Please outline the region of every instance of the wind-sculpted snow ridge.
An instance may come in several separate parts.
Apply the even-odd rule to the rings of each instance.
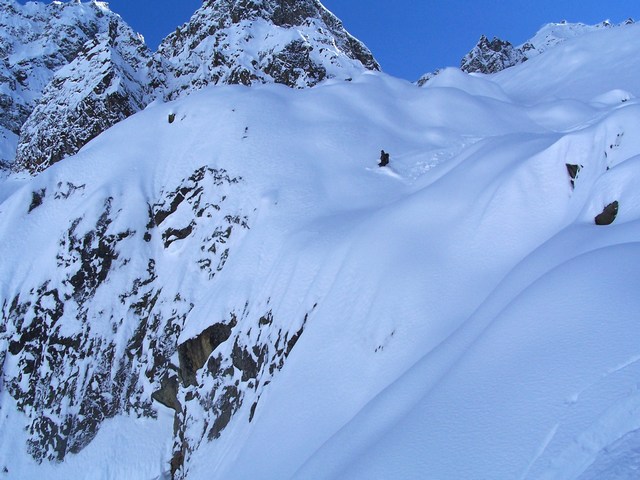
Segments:
[[[365,69],[379,70],[379,66],[368,49],[345,30],[341,22],[317,0],[264,0],[220,0],[205,2],[188,23],[178,28],[162,42],[154,58],[154,84],[166,99],[173,99],[209,84],[236,84],[277,83],[296,88],[312,87],[323,80],[333,78],[348,79]]]
[[[275,85],[229,86],[201,90],[171,103],[153,105],[110,128],[74,155],[37,175],[0,185],[0,474],[7,478],[342,479],[399,478],[549,478],[585,480],[616,474],[621,479],[635,478],[640,420],[640,325],[637,320],[640,249],[640,54],[640,26],[630,25],[572,38],[523,63],[488,76],[446,69],[423,89],[372,70],[300,91]],[[389,154],[389,165],[378,168],[382,150]]]

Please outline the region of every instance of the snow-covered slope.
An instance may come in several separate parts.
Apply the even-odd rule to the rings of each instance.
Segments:
[[[351,82],[327,81],[311,89],[297,90],[278,85],[209,87],[172,103],[152,105],[92,140],[79,152],[32,178],[12,177],[0,186],[0,369],[0,474],[8,478],[368,479],[375,478],[556,478],[560,479],[635,478],[638,463],[640,336],[637,263],[640,259],[640,26],[628,25],[571,38],[533,59],[488,77],[448,68],[422,88],[374,71],[360,72]],[[381,149],[391,154],[389,167],[377,167]]]
[[[348,79],[365,69],[378,70],[379,66],[367,48],[345,30],[341,22],[317,0],[240,0],[207,0],[188,23],[178,28],[162,42],[154,59],[154,85],[158,86],[158,93],[166,99],[173,99],[209,84],[234,84],[279,83],[298,88],[311,87],[328,78]]]

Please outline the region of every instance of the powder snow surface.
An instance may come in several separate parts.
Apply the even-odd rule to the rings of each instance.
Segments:
[[[276,318],[298,318],[318,304],[283,369],[264,392],[251,423],[240,415],[217,440],[202,445],[189,468],[189,479],[625,479],[638,479],[640,464],[640,113],[640,26],[630,25],[569,39],[534,59],[493,76],[467,75],[448,69],[423,88],[370,71],[347,82],[330,81],[304,92],[277,86],[211,87],[175,103],[154,105],[107,131],[77,154],[30,180],[11,179],[0,185],[0,289],[8,291],[26,275],[49,276],[57,237],[80,212],[93,212],[92,199],[106,191],[141,203],[123,223],[144,225],[145,199],[205,164],[243,178],[243,208],[251,217],[251,228],[238,242],[224,269],[204,291],[194,273],[178,270],[183,287],[201,299],[188,318],[182,341],[197,334],[243,301],[271,302]],[[0,478],[155,478],[168,470],[172,420],[162,405],[158,422],[119,417],[107,423],[87,448],[61,465],[36,464],[25,454],[20,418],[0,384]],[[81,195],[64,203],[47,203],[27,216],[33,192],[63,180],[86,186]],[[612,226],[596,226],[593,218],[615,200],[620,210]],[[158,268],[173,268],[191,253],[177,249]],[[389,167],[376,167],[381,148],[392,155]],[[573,189],[566,164],[581,165]]]

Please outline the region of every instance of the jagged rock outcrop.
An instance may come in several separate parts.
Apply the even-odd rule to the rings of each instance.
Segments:
[[[147,85],[147,64],[151,55],[143,40],[116,16],[111,16],[106,32],[97,34],[93,39],[88,41],[84,48],[72,62],[58,71],[45,89],[33,112],[21,128],[14,169],[37,173],[65,157],[75,154],[82,146],[108,128],[145,107],[149,101],[149,93]]]
[[[605,206],[602,212],[596,216],[594,220],[596,225],[604,226],[612,224],[618,215],[619,205],[619,201],[615,201]]]
[[[155,417],[154,401],[178,410],[177,370],[189,371],[189,366],[172,364],[172,356],[178,352],[178,339],[194,299],[171,284],[174,268],[161,267],[177,244],[188,244],[193,254],[186,267],[199,272],[204,285],[223,268],[230,253],[227,243],[242,231],[249,228],[248,219],[238,211],[224,204],[237,193],[241,179],[229,176],[225,171],[201,167],[173,189],[162,190],[147,206],[132,202],[124,196],[106,196],[73,220],[57,241],[59,248],[52,260],[59,275],[52,278],[32,279],[0,306],[0,344],[6,341],[7,349],[1,351],[0,366],[8,359],[11,366],[3,367],[1,382],[29,422],[29,452],[37,460],[61,461],[70,453],[77,453],[92,440],[105,420],[119,414],[147,417]],[[75,185],[67,182],[36,191],[24,211],[33,216],[45,205],[64,205],[84,196],[85,185]],[[169,244],[164,241],[173,231],[180,230],[184,222],[190,226],[189,233]],[[127,222],[141,213],[149,219],[143,228]],[[108,299],[100,294],[109,290]]]
[[[0,127],[5,146],[10,143],[13,148],[0,148],[0,161],[9,162],[13,160],[14,149],[22,126],[32,112],[45,87],[52,79],[56,71],[73,61],[83,49],[86,42],[95,39],[97,34],[108,32],[110,21],[117,19],[122,21],[101,2],[54,2],[47,4],[36,2],[21,5],[14,0],[0,0]]]
[[[509,67],[519,64],[526,60],[524,53],[519,49],[514,47],[510,42],[501,40],[495,37],[490,42],[486,36],[482,35],[476,46],[462,59],[460,69],[468,73],[478,72],[483,73],[495,73]]]
[[[125,196],[108,196],[79,213],[57,240],[59,248],[53,259],[58,275],[40,280],[32,279],[1,304],[0,345],[6,344],[6,349],[0,349],[1,383],[28,420],[28,452],[38,461],[63,461],[67,455],[79,452],[95,437],[105,420],[120,415],[155,418],[159,407],[175,410],[172,477],[187,478],[189,456],[203,442],[218,438],[236,416],[250,423],[263,391],[281,368],[302,334],[311,312],[291,325],[275,320],[271,310],[253,311],[247,299],[225,318],[212,319],[212,325],[192,338],[178,343],[186,321],[197,299],[197,292],[181,291],[183,273],[177,275],[171,252],[183,248],[189,252],[179,268],[198,276],[198,282],[205,290],[225,265],[231,254],[230,243],[249,229],[250,220],[239,206],[244,179],[230,176],[225,170],[202,166],[172,188],[165,188],[144,206]],[[25,214],[34,215],[39,209],[76,201],[85,195],[85,186],[62,182],[33,192]],[[130,221],[142,214],[147,218],[145,226]]]
[[[349,78],[364,69],[378,70],[379,66],[368,49],[345,30],[341,22],[316,0],[268,0],[264,1],[246,0],[208,0],[194,15],[188,23],[178,28],[162,42],[154,58],[153,87],[168,100],[210,84],[232,84],[279,83],[296,88],[310,87],[327,78]]]

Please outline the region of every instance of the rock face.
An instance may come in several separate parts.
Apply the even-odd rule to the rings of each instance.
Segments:
[[[107,33],[111,21],[122,21],[101,2],[53,2],[49,4],[34,2],[22,6],[13,0],[0,0],[0,112],[0,129],[7,141],[16,144],[22,126],[34,109],[45,88],[59,69],[73,61],[84,48],[86,42],[95,39],[97,35]],[[0,152],[3,156],[0,161],[9,162],[13,160],[14,150],[0,148]]]
[[[122,414],[154,418],[153,400],[179,411],[177,379],[190,386],[185,372],[195,372],[203,365],[188,363],[184,351],[194,351],[189,346],[183,347],[176,366],[171,357],[178,352],[178,339],[186,317],[193,307],[191,299],[172,286],[161,261],[168,249],[187,244],[195,256],[189,263],[206,282],[222,269],[230,253],[227,243],[250,226],[247,218],[225,203],[239,193],[241,179],[229,176],[225,171],[202,167],[174,188],[167,188],[146,205],[121,196],[106,196],[97,204],[100,208],[76,217],[58,239],[59,250],[53,259],[60,276],[38,280],[2,305],[0,337],[8,346],[0,359],[1,366],[6,356],[12,366],[3,368],[2,384],[29,421],[29,451],[36,460],[62,461],[69,453],[77,453],[93,439],[104,420]],[[84,196],[85,186],[59,183],[55,188],[35,191],[26,212],[32,216],[44,205],[64,204]],[[127,217],[141,213],[149,219],[145,227],[127,224]],[[216,344],[200,342],[211,350],[223,343],[232,334],[230,330],[216,336]],[[183,227],[183,221],[190,227],[188,233],[168,244],[164,240]],[[153,255],[146,245],[157,245],[159,250]]]
[[[612,224],[616,218],[618,213],[619,205],[619,201],[614,201],[603,208],[603,212],[596,216],[594,220],[596,225],[604,226]]]
[[[483,34],[475,47],[462,59],[460,69],[468,73],[478,72],[483,73],[495,73],[509,67],[522,63],[526,58],[522,51],[513,47],[510,42],[501,40],[495,37],[490,41]]]
[[[165,39],[154,57],[153,86],[166,99],[175,99],[181,95],[210,84],[232,84],[279,83],[296,88],[310,87],[327,78],[347,79],[364,69],[378,70],[379,66],[368,49],[345,30],[341,22],[316,0],[208,0],[194,15],[191,20]]]
[[[200,444],[220,437],[229,424],[239,417],[251,423],[264,389],[278,373],[300,337],[315,306],[292,318],[277,318],[268,302],[246,297],[211,319],[210,326],[186,340],[180,340],[187,318],[202,293],[182,290],[184,276],[194,277],[203,289],[211,284],[233,254],[233,243],[247,231],[258,208],[243,191],[244,179],[212,166],[207,156],[182,178],[139,196],[137,185],[123,191],[88,193],[87,184],[54,179],[30,192],[20,210],[31,219],[48,209],[74,211],[67,224],[55,233],[56,252],[47,258],[50,274],[32,275],[0,300],[0,390],[25,417],[28,453],[38,462],[59,462],[80,451],[95,438],[105,420],[118,416],[155,417],[160,404],[173,410],[175,417],[171,472],[175,478],[187,478],[189,460]],[[17,156],[8,155],[0,163],[0,174],[9,169],[37,174],[75,152],[98,134],[157,99],[173,99],[210,84],[278,83],[294,88],[312,87],[326,78],[348,79],[364,70],[380,68],[367,48],[345,31],[340,21],[316,1],[207,1],[189,22],[165,40],[156,54],[105,4],[97,1],[22,5],[10,0],[0,0],[4,25],[0,35],[0,95],[2,154],[17,144]],[[169,113],[168,123],[179,130],[183,116]]]
[[[28,450],[35,460],[58,462],[83,449],[94,438],[104,421],[119,415],[155,418],[159,404],[175,411],[173,455],[170,466],[173,478],[187,478],[190,455],[203,443],[218,438],[236,416],[250,423],[263,391],[281,368],[299,339],[314,308],[291,325],[278,321],[267,304],[260,311],[249,308],[249,298],[222,318],[212,318],[212,326],[179,344],[179,337],[197,299],[193,292],[182,292],[184,271],[197,278],[197,284],[207,288],[233,254],[232,243],[249,229],[254,208],[242,206],[244,179],[230,176],[225,170],[203,166],[175,185],[165,187],[145,204],[129,194],[107,195],[73,220],[57,240],[58,250],[53,260],[58,274],[55,278],[33,279],[1,306],[0,341],[0,382],[28,421]],[[23,210],[33,216],[42,208],[61,206],[85,197],[85,186],[59,182],[55,187],[36,190]],[[181,275],[171,257],[174,251],[181,251]],[[130,219],[147,217],[140,225]]]
[[[142,39],[117,17],[111,15],[107,31],[99,33],[86,43],[85,47],[70,64],[60,69],[45,89],[34,110],[21,129],[14,169],[37,173],[65,157],[74,154],[91,139],[118,122],[144,108],[149,102],[146,65],[151,55]]]

